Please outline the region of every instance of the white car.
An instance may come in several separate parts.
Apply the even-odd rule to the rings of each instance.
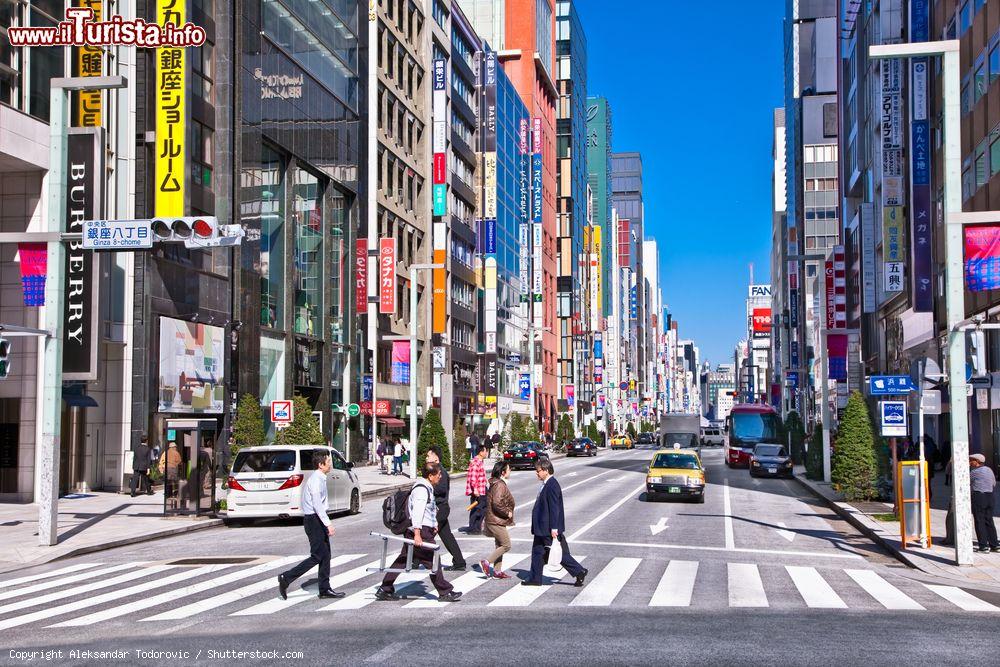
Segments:
[[[319,450],[332,455],[332,467],[327,476],[329,513],[343,512],[358,513],[361,507],[361,492],[359,479],[352,470],[353,464],[346,461],[338,451],[327,447],[307,445],[272,445],[240,449],[234,459],[232,469],[227,481],[227,520],[257,518],[284,518],[302,516],[301,493],[306,480],[315,470],[312,461],[314,451]]]
[[[721,428],[713,427],[707,427],[702,429],[702,434],[701,438],[703,446],[711,446],[715,445],[722,446],[725,444],[725,436],[724,432]]]

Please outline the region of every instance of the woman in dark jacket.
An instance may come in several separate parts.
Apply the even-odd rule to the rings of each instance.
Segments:
[[[490,483],[486,498],[487,506],[484,523],[484,533],[495,537],[496,549],[485,559],[480,561],[481,567],[486,576],[501,579],[511,578],[501,569],[502,556],[511,549],[511,541],[507,528],[514,525],[514,515],[515,501],[506,484],[510,474],[510,465],[502,460],[496,463],[492,469]]]

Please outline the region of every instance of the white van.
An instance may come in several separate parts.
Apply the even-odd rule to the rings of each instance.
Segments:
[[[227,520],[249,518],[282,518],[302,516],[301,493],[305,481],[315,470],[312,463],[313,453],[318,450],[330,454],[333,466],[327,476],[329,513],[342,512],[359,513],[361,505],[361,491],[358,477],[352,470],[353,464],[346,461],[338,451],[327,447],[310,445],[272,445],[246,448],[237,451],[228,480]]]
[[[725,443],[725,435],[723,429],[715,426],[702,428],[701,441],[704,446],[712,446],[717,445],[722,447]]]

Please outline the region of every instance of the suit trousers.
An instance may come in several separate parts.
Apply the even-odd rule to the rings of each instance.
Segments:
[[[424,566],[429,570],[433,564],[434,551],[427,548],[418,548],[414,548],[412,564],[414,568],[419,564]],[[445,579],[443,570],[439,568],[437,572],[431,574],[431,582],[440,595],[444,595],[453,591],[453,586]],[[403,543],[400,554],[390,567],[392,569],[401,569],[405,567],[409,545]],[[390,572],[385,575],[381,585],[382,590],[393,591],[395,581],[399,576],[400,572]],[[422,542],[433,544],[435,534],[433,529],[426,527],[420,527]],[[413,529],[409,529],[404,536],[413,539]]]
[[[451,529],[448,518],[450,513],[448,509],[443,510],[439,506],[438,513],[438,534],[441,542],[452,557],[453,565],[465,565],[465,559],[456,540]]]
[[[531,567],[529,580],[535,583],[541,583],[546,550],[551,547],[552,539],[551,535],[541,536],[534,535],[531,556]],[[561,564],[571,576],[576,576],[583,572],[583,568],[571,555],[568,543],[564,534],[560,533],[558,537],[562,550],[562,557]]]
[[[994,520],[994,497],[993,493],[973,491],[971,495],[973,520],[979,548],[987,547],[997,547],[999,543]]]
[[[151,492],[151,482],[148,474],[148,470],[143,470],[139,471],[134,471],[131,478],[130,487],[130,491],[131,495],[135,495],[138,487],[138,493],[142,494]]]
[[[469,518],[469,523],[468,530],[471,532],[478,532],[482,531],[485,517],[487,502],[487,495],[478,496],[472,495],[469,502],[478,501],[477,505],[470,511]]]
[[[304,517],[304,528],[310,544],[310,556],[300,563],[282,574],[283,578],[289,583],[304,574],[314,566],[318,566],[319,584],[318,592],[326,592],[330,590],[330,583],[329,578],[330,570],[331,550],[328,533],[325,525],[317,515],[313,514]]]

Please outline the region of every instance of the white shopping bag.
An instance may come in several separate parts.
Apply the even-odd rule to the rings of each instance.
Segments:
[[[561,561],[562,559],[562,547],[559,539],[553,539],[550,547],[548,550],[547,569],[551,571],[558,571],[562,569]]]

